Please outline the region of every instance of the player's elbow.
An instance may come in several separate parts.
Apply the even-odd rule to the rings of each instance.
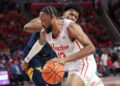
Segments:
[[[97,51],[96,50],[94,45],[90,45],[91,54],[93,54]]]
[[[24,31],[26,31],[27,33],[28,29],[28,24],[25,24],[24,27]]]
[[[31,28],[29,24],[25,24],[24,27],[23,31],[24,30],[26,32],[34,33]]]

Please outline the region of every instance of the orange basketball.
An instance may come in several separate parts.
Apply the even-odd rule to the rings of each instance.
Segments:
[[[49,84],[56,84],[60,82],[60,80],[61,82],[64,76],[64,69],[62,65],[60,64],[56,64],[56,62],[52,62],[47,64],[44,66],[44,68],[42,72],[42,76],[45,81]]]

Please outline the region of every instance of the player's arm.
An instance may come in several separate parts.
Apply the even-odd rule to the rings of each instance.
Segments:
[[[45,33],[46,32],[41,32],[40,37],[40,39],[36,41],[36,42],[33,46],[29,53],[25,59],[25,62],[29,63],[30,60],[41,50],[46,42]]]
[[[35,43],[39,38],[40,37],[40,33],[39,32],[37,33],[33,33],[28,43],[27,44],[27,45],[24,50],[23,54],[22,58],[23,56],[23,61],[25,59],[28,54]]]
[[[39,17],[32,19],[31,21],[24,25],[24,31],[32,33],[36,32],[40,32],[42,28],[40,19],[39,18]]]
[[[41,33],[40,35],[40,39],[35,42],[35,43],[26,57],[22,63],[22,69],[23,71],[27,71],[27,68],[30,61],[43,47],[46,43],[45,33]]]
[[[85,34],[80,26],[74,23],[71,23],[68,28],[68,31],[70,38],[74,38],[80,42],[83,46],[83,48],[81,50],[74,54],[70,56],[68,57],[70,58],[66,58],[65,62],[69,62],[81,59],[85,57],[91,55],[89,54],[94,54],[95,52],[95,48],[91,41],[89,39],[87,35]]]

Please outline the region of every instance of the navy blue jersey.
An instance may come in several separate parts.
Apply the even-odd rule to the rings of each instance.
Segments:
[[[40,33],[36,33],[32,34],[31,38],[26,47],[25,48],[23,55],[23,60],[24,60],[26,56],[27,56],[35,42],[39,39],[40,35]]]
[[[47,60],[48,62],[48,60],[53,58],[57,56],[56,54],[48,43],[46,43],[40,52],[34,56],[32,60],[31,59],[30,64],[31,66],[33,62],[35,65],[34,61],[31,61],[35,59],[39,60],[39,63],[40,61],[42,68],[45,64]],[[26,47],[23,54],[23,60],[24,60],[26,56],[27,56],[35,42],[39,39],[40,35],[40,33],[34,33],[31,38]],[[37,64],[36,65],[37,67]]]
[[[45,86],[46,86],[46,84],[41,75],[41,69],[42,69],[46,62],[47,61],[50,59],[55,58],[53,57],[57,57],[56,53],[52,50],[51,46],[47,43],[46,43],[40,52],[35,55],[30,61],[29,63],[29,67],[28,67],[30,70],[29,69],[30,73],[31,74],[32,74],[31,71],[32,73],[33,71],[33,75],[29,75],[28,73],[29,76],[31,80],[32,79],[36,86],[42,86],[40,85]],[[36,33],[32,34],[32,36],[25,49],[23,55],[23,61],[25,58],[28,54],[35,43],[40,37],[40,33]],[[57,85],[52,85],[55,86],[61,86],[59,84]],[[51,84],[50,86],[52,86]]]

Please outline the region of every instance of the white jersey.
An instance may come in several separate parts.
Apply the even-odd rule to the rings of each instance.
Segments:
[[[79,51],[83,48],[82,44],[80,43],[79,43],[76,39],[73,43],[70,39],[67,28],[68,28],[69,24],[73,22],[74,21],[70,20],[64,19],[63,23],[62,30],[59,34],[57,38],[55,39],[52,38],[52,32],[48,34],[46,34],[46,38],[48,43],[50,44],[52,48],[60,58],[69,58],[70,55],[74,54]],[[92,76],[93,78],[96,72],[96,68],[97,69],[95,60],[93,54],[92,54],[88,56],[83,58],[84,59],[77,60],[72,62],[66,63],[64,67],[66,72],[67,70],[69,73],[69,75],[68,76],[72,74],[75,74],[81,77],[81,79],[85,82],[85,86],[88,86],[88,84],[92,78]]]
[[[69,55],[73,54],[79,51],[83,48],[82,44],[81,44],[76,40],[73,42],[71,41],[68,33],[67,29],[70,23],[74,22],[73,21],[65,19],[64,18],[62,30],[56,39],[53,39],[52,36],[52,32],[46,35],[48,43],[50,44],[52,48],[56,53],[58,56],[58,57],[63,58],[64,58],[68,57],[69,59]],[[87,64],[88,66],[89,63],[93,63],[91,64],[95,63],[95,61],[93,55],[90,55],[82,59],[75,61],[74,60],[74,64],[79,65],[85,64],[83,65]],[[70,63],[72,62],[68,63],[68,64],[72,64]],[[69,67],[71,67],[70,65]]]

